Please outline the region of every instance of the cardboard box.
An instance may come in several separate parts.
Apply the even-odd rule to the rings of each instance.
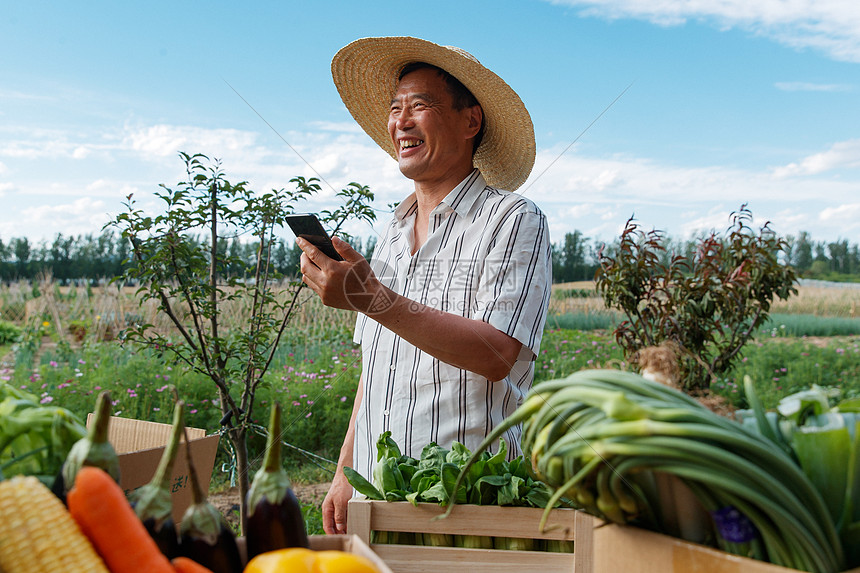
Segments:
[[[591,529],[593,573],[789,573],[796,570],[742,557],[672,537],[629,526],[607,525],[600,519],[589,517],[590,521],[583,519],[578,525]],[[859,567],[844,573],[860,573]]]
[[[356,535],[387,563],[394,573],[431,573],[464,569],[471,573],[521,573],[525,571],[539,571],[543,573],[591,573],[591,517],[571,509],[555,509],[547,521],[547,531],[541,533],[538,526],[544,510],[535,508],[463,505],[455,506],[450,516],[444,519],[433,520],[447,510],[435,504],[424,503],[414,506],[408,502],[371,501],[364,498],[355,498],[349,501],[347,519],[347,532]],[[405,545],[370,544],[370,531],[387,531],[478,535],[483,536],[575,540],[575,553],[554,553],[542,551],[522,551]],[[589,524],[585,527],[578,522],[585,518]]]
[[[120,486],[128,493],[148,483],[155,473],[171,433],[171,425],[117,417],[111,417],[109,426],[108,439],[118,454],[120,467]],[[205,430],[187,427],[192,459],[201,487],[207,493],[212,473],[220,436],[214,435],[206,436]],[[192,494],[187,460],[183,444],[179,451],[174,465],[171,485],[174,521],[178,524],[192,500]],[[87,427],[91,422],[93,414],[87,416]]]

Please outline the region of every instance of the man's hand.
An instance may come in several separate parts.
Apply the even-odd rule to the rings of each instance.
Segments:
[[[344,472],[339,470],[335,475],[331,486],[322,504],[322,513],[323,527],[326,534],[331,535],[347,533],[347,505],[350,498],[352,497],[353,489],[346,478]]]
[[[375,277],[367,260],[343,240],[333,236],[332,243],[344,260],[336,261],[328,257],[307,241],[301,238],[297,239],[297,245],[304,251],[299,262],[304,282],[319,295],[322,302],[327,306],[367,313],[374,306],[374,299],[383,287]]]
[[[326,306],[357,311],[365,314],[418,348],[447,363],[476,373],[492,381],[502,380],[509,374],[522,348],[521,342],[486,322],[439,310],[427,305],[418,303],[396,293],[382,284],[373,273],[369,263],[343,240],[333,238],[332,243],[345,261],[334,261],[304,239],[298,238],[297,245],[302,249],[301,266],[304,282],[319,295],[321,300]]]

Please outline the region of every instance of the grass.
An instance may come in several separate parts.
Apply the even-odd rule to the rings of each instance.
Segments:
[[[561,314],[550,314],[547,318],[546,328],[551,329],[560,329],[589,331],[600,330],[613,330],[616,326],[620,319],[620,314],[607,312],[569,312]]]
[[[771,312],[775,314],[798,314],[822,317],[855,319],[860,318],[860,287],[841,284],[828,285],[814,284],[799,284],[797,288],[797,294],[784,301],[778,299],[773,302]],[[557,284],[553,286],[553,295],[550,304],[550,312],[557,314],[584,312],[600,313],[607,311],[600,296],[594,289],[594,283],[590,281]],[[592,296],[586,296],[590,292]]]
[[[742,358],[730,374],[712,385],[712,391],[727,398],[735,406],[743,408],[749,407],[741,390],[744,377],[748,375],[754,382],[757,394],[766,408],[774,408],[782,397],[808,388],[814,384],[839,388],[842,398],[860,397],[860,336],[820,339],[771,337],[756,340],[744,349]]]
[[[839,317],[829,317],[799,314],[773,313],[760,328],[759,336],[783,336],[806,337],[853,336],[860,335],[860,319]],[[590,331],[597,330],[613,331],[623,318],[620,313],[610,312],[590,312],[572,312],[561,314],[550,314],[547,319],[547,328],[569,329]]]
[[[768,320],[761,328],[762,335],[781,336],[808,337],[855,336],[860,335],[860,319],[840,317],[827,317],[803,314],[793,314],[775,313],[770,315]]]
[[[806,314],[815,316],[839,318],[860,318],[860,288],[855,286],[837,285],[828,286],[820,285],[799,285],[797,294],[785,301],[775,300],[770,312],[782,314]]]

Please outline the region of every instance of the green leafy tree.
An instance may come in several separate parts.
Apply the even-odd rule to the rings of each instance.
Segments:
[[[596,287],[603,297],[606,305],[621,310],[627,318],[616,328],[615,337],[630,361],[635,362],[641,349],[670,341],[677,347],[681,386],[690,392],[708,388],[711,378],[727,371],[739,356],[742,348],[768,316],[773,298],[785,299],[796,293],[794,269],[780,263],[779,259],[786,243],[765,224],[757,232],[749,226],[753,214],[744,206],[731,216],[732,223],[722,238],[713,232],[697,240],[694,251],[687,256],[677,254],[666,258],[664,236],[658,231],[644,232],[630,219],[613,254],[600,253]]]
[[[850,248],[847,240],[842,239],[835,242],[832,242],[827,245],[831,267],[831,271],[838,273],[847,273],[850,265]]]
[[[16,263],[16,270],[19,277],[27,277],[28,265],[31,253],[31,245],[28,239],[25,237],[23,238],[16,238],[12,240],[11,249],[15,257]]]
[[[807,231],[801,231],[798,237],[796,246],[794,250],[794,256],[792,261],[795,268],[802,272],[809,270],[813,262],[813,243]]]
[[[321,190],[315,179],[294,178],[295,190],[277,190],[257,195],[243,183],[231,184],[225,177],[219,161],[204,156],[181,153],[188,176],[173,189],[163,185],[156,195],[163,203],[164,213],[152,217],[136,207],[131,194],[125,204],[128,209],[107,226],[115,226],[132,246],[132,262],[120,279],[138,281],[141,300],[154,299],[178,331],[178,341],[146,324],[134,324],[123,334],[127,340],[164,350],[212,380],[217,390],[225,432],[234,452],[240,498],[243,504],[248,490],[249,465],[247,439],[253,417],[255,396],[288,324],[303,282],[294,282],[286,293],[274,283],[281,277],[272,264],[276,230],[283,228],[286,215],[294,211],[294,204]],[[368,204],[374,197],[367,187],[352,183],[337,194],[345,203],[340,208],[322,213],[323,224],[335,225],[335,230],[350,217],[370,221],[376,216]],[[243,235],[253,237],[257,250],[246,280],[226,273],[233,265],[246,266],[227,250],[227,239]],[[227,330],[220,320],[219,310],[226,301],[238,301],[248,306],[250,317],[244,325]],[[196,241],[195,234],[208,233],[208,241]]]

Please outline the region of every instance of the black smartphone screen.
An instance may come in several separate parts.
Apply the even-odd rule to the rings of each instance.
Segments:
[[[296,237],[301,237],[307,240],[330,258],[339,261],[344,260],[335,249],[330,238],[315,214],[292,214],[286,216],[286,220]]]

